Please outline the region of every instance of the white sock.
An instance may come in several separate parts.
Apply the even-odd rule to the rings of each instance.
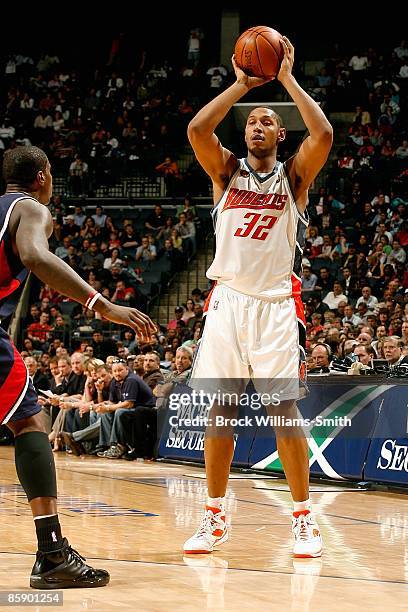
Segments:
[[[208,496],[207,499],[207,503],[206,505],[213,508],[218,508],[222,510],[224,509],[225,505],[225,497],[220,497],[212,498]]]
[[[38,520],[55,516],[57,516],[56,512],[55,514],[47,515],[41,515],[33,517],[33,521]]]
[[[311,511],[311,502],[309,497],[307,500],[299,502],[294,501],[293,504],[294,508],[293,512],[297,512],[307,510]]]

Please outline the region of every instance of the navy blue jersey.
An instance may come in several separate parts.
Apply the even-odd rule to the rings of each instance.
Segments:
[[[0,320],[6,318],[15,310],[29,273],[22,263],[19,257],[13,252],[11,236],[9,230],[9,223],[10,217],[16,203],[21,200],[26,199],[34,199],[23,193],[8,193],[0,197]]]
[[[39,412],[41,408],[37,402],[37,396],[23,359],[7,334],[0,326],[0,424],[29,417]],[[28,272],[17,255],[13,251],[11,238],[9,230],[9,220],[16,202],[23,199],[34,199],[23,193],[9,193],[0,197],[0,320],[10,315],[15,310],[26,280]]]

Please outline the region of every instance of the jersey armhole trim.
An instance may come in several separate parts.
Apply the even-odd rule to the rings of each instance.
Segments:
[[[0,230],[0,241],[1,241],[6,230],[7,229],[10,218],[11,215],[17,202],[22,201],[20,200],[30,199],[38,203],[36,199],[29,196],[25,196],[23,197],[19,197],[12,201],[6,214],[3,226]]]
[[[286,181],[287,181],[289,190],[293,201],[295,205],[296,211],[301,220],[305,223],[304,224],[308,226],[309,222],[309,219],[307,213],[307,207],[305,210],[306,214],[303,214],[299,209],[295,198],[293,192],[291,185],[289,176],[287,170],[286,162],[285,161],[282,165],[283,171]]]

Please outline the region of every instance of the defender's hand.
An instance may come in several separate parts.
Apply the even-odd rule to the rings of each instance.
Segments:
[[[138,339],[144,342],[149,342],[153,333],[156,333],[157,329],[156,325],[151,320],[147,315],[134,308],[125,307],[110,303],[108,309],[105,311],[103,316],[109,320],[115,323],[128,326],[135,330]]]
[[[271,81],[276,77],[267,78],[257,77],[253,77],[246,74],[236,63],[234,54],[231,59],[237,80],[238,83],[245,85],[248,89],[252,89],[254,87],[261,86]]]

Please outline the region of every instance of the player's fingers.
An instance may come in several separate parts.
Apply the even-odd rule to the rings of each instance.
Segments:
[[[285,56],[288,56],[290,51],[287,43],[285,39],[285,37],[284,37],[280,39],[280,42],[283,48]]]
[[[137,325],[142,336],[142,340],[148,341],[149,337],[148,317],[139,312],[135,311],[131,312],[131,316],[133,320]]]

